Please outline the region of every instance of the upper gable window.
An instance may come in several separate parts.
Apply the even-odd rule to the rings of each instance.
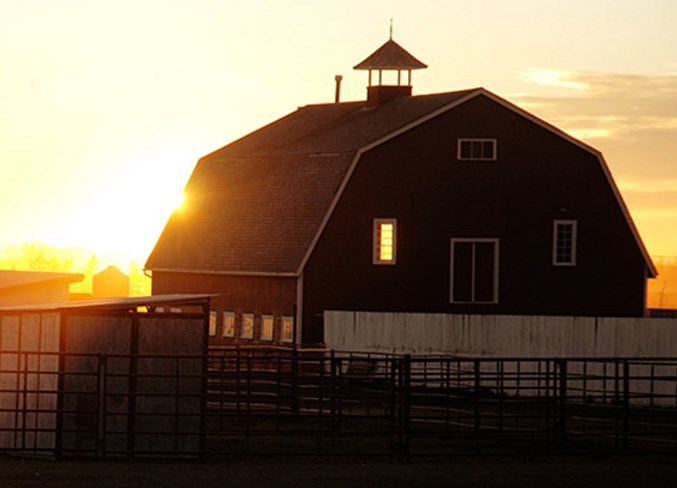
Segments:
[[[458,141],[457,156],[459,160],[488,161],[493,161],[497,159],[497,143],[496,139],[480,139],[460,138]]]
[[[373,220],[373,264],[396,264],[396,239],[397,223],[396,219],[386,219],[378,218]]]
[[[555,220],[553,227],[553,265],[558,266],[576,266],[577,220]]]

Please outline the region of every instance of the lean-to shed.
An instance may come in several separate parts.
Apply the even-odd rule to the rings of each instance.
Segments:
[[[199,454],[201,446],[201,426],[205,405],[205,375],[210,295],[165,295],[161,296],[109,299],[24,307],[0,308],[0,451],[16,451],[60,457],[65,456],[107,457],[190,456]]]

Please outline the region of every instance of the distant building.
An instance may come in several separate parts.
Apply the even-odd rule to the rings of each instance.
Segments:
[[[480,88],[412,97],[411,71],[426,67],[391,39],[354,68],[370,71],[367,101],[308,105],[206,156],[199,161],[187,185],[185,209],[172,215],[145,266],[153,273],[153,293],[214,293],[211,343],[270,344],[277,343],[322,344],[324,311],[333,310],[529,315],[638,316],[646,315],[646,281],[657,273],[600,152],[487,90]],[[384,71],[389,75],[397,84],[386,85]]]
[[[0,270],[0,307],[6,307],[67,302],[69,298],[69,285],[83,280],[84,275],[77,273],[67,273],[24,271]]]
[[[129,295],[130,282],[130,278],[115,266],[110,265],[104,270],[94,275],[92,279],[92,295],[94,299],[116,297],[125,297]]]

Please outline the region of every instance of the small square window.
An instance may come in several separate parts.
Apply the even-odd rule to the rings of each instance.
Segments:
[[[292,317],[282,317],[282,322],[281,335],[280,340],[283,342],[293,342],[293,321]]]
[[[223,312],[223,337],[234,337],[235,333],[235,314],[232,312]]]
[[[209,336],[216,336],[217,332],[217,312],[215,311],[210,311],[209,316]]]
[[[378,218],[373,220],[373,264],[388,264],[392,265],[396,264],[397,236],[397,219],[388,219]]]
[[[497,143],[496,139],[480,139],[458,138],[457,156],[459,160],[486,161],[493,161],[497,159]]]
[[[254,314],[242,314],[241,334],[241,338],[246,339],[252,339],[254,336]]]
[[[264,315],[262,319],[261,340],[271,341],[273,338],[274,320],[274,316]]]

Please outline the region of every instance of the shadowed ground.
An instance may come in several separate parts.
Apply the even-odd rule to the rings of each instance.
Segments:
[[[677,457],[658,456],[648,457],[551,457],[488,458],[463,458],[437,463],[391,464],[383,462],[366,462],[355,459],[318,460],[303,458],[248,459],[197,463],[91,462],[58,462],[0,457],[0,484],[3,488],[20,487],[77,487],[88,488],[161,487],[165,488],[182,487],[299,487],[419,487],[561,487],[654,487],[673,486],[677,477]]]

